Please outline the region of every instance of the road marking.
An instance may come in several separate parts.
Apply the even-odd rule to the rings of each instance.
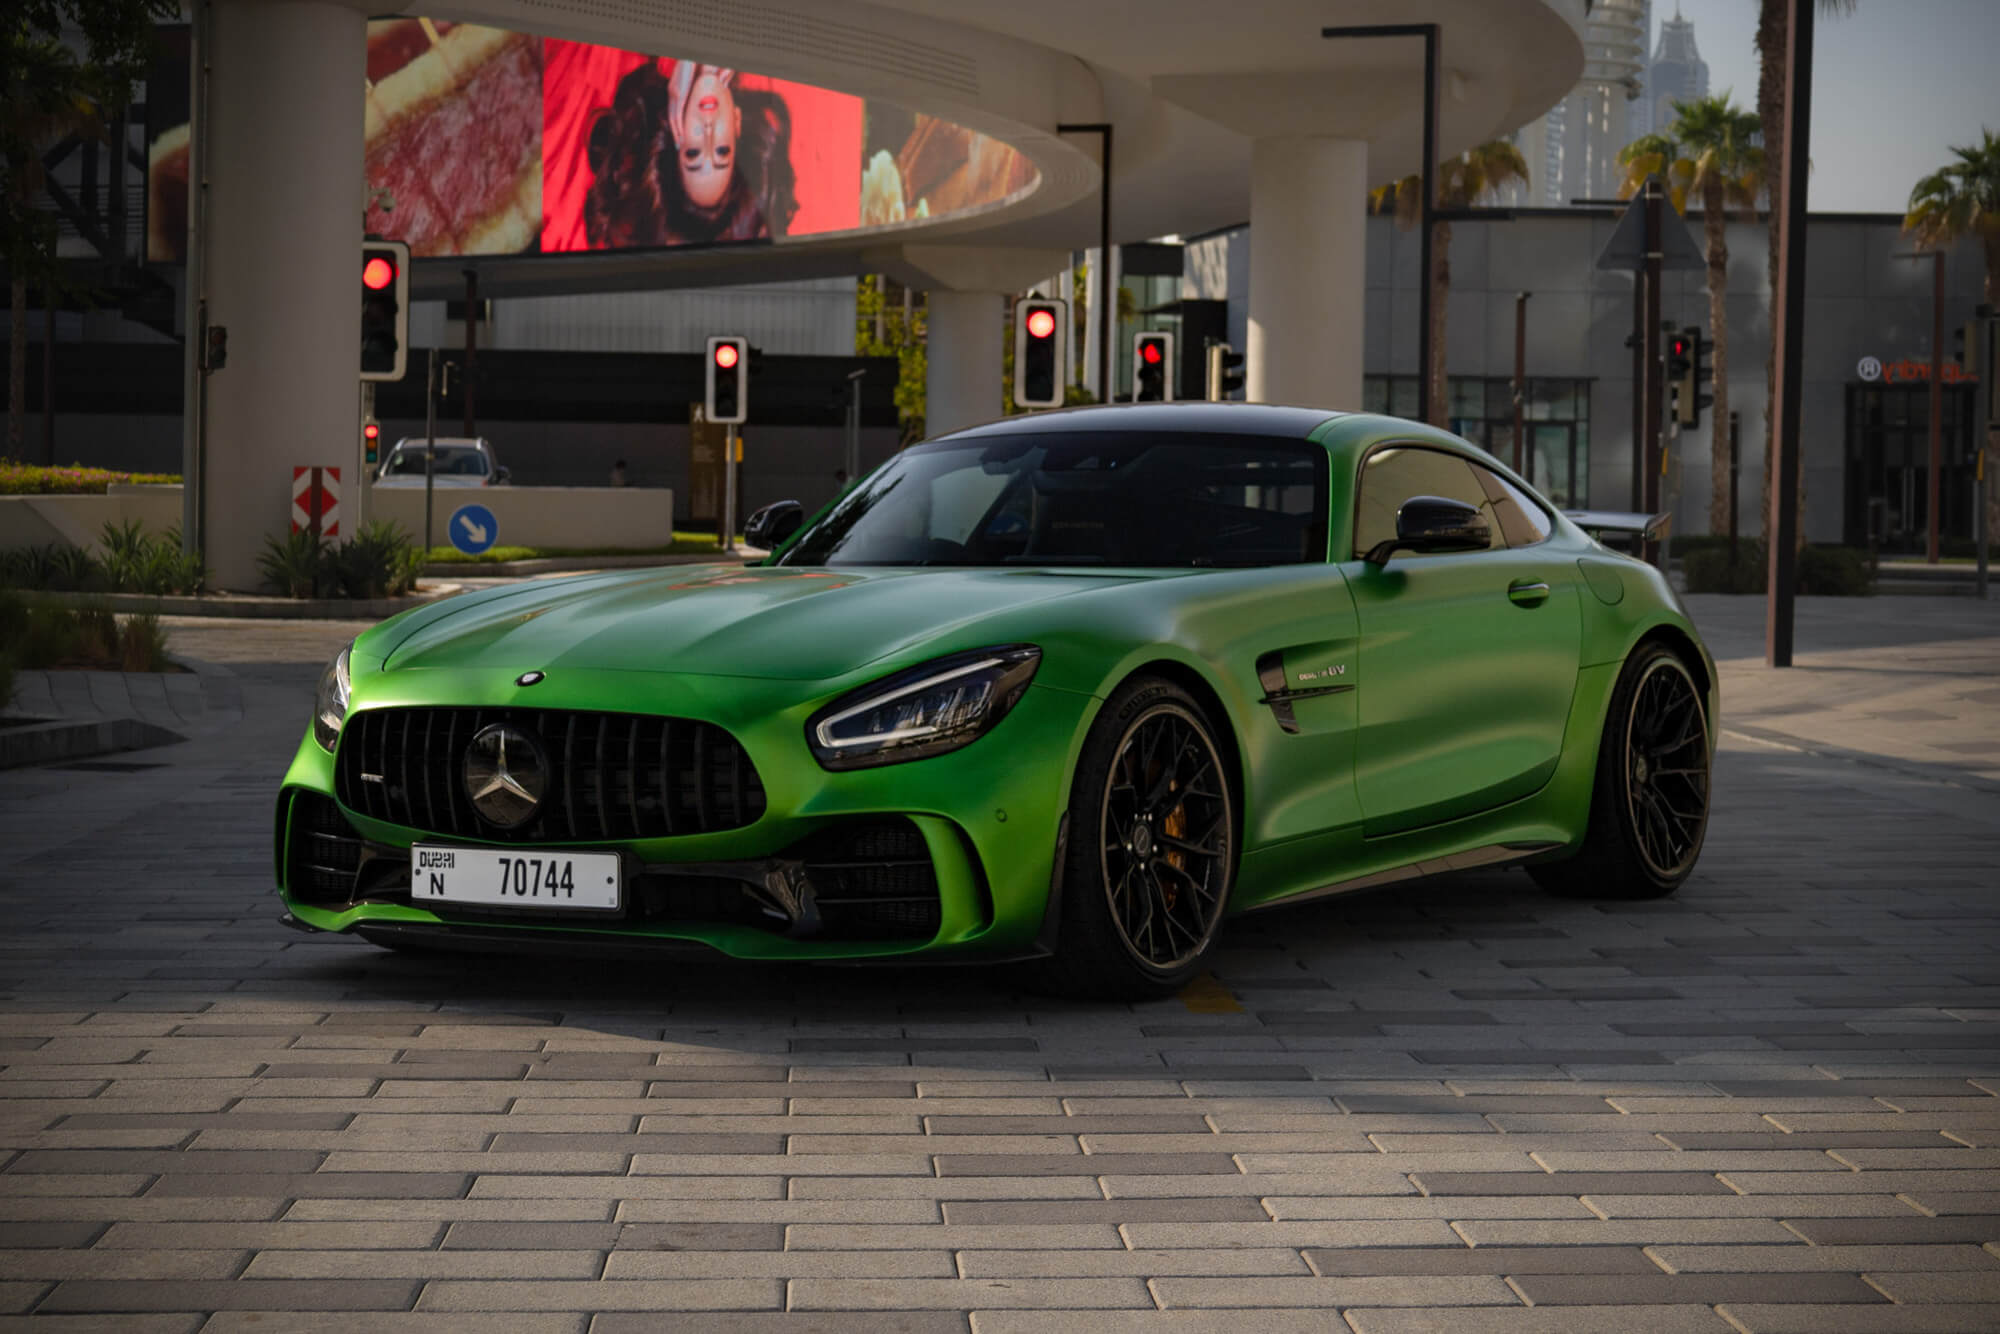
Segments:
[[[1179,997],[1190,1012],[1208,1014],[1241,1013],[1246,1012],[1234,995],[1210,972],[1204,971],[1195,978],[1179,993]]]

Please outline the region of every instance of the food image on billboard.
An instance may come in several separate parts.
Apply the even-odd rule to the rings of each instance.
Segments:
[[[536,38],[490,27],[415,19],[370,22],[365,120],[366,232],[409,243],[413,256],[501,254],[531,249],[539,232],[542,212],[541,86],[544,43]]]
[[[949,216],[1007,202],[1033,187],[1040,176],[1030,160],[1006,143],[934,116],[910,112],[886,103],[870,101],[861,191],[860,226],[883,227]]]
[[[418,17],[370,22],[364,99],[364,227],[369,236],[406,241],[418,257],[486,256],[777,243],[861,229],[895,228],[1007,203],[1033,189],[1039,178],[1033,163],[1006,143],[938,118],[823,88],[712,64]],[[156,90],[179,80],[180,98],[153,96],[178,124],[150,126],[148,260],[185,262],[187,172],[185,58],[155,73]]]

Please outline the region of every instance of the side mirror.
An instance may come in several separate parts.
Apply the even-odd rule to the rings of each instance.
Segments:
[[[1397,512],[1397,538],[1379,543],[1364,555],[1364,561],[1383,566],[1395,550],[1408,550],[1418,554],[1438,554],[1488,549],[1491,544],[1491,527],[1479,509],[1460,501],[1434,496],[1417,496],[1406,500]]]
[[[493,482],[497,485],[505,485],[511,482],[511,474],[509,469],[503,466],[496,469]]]

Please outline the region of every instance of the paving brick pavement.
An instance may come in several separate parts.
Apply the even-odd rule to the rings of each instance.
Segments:
[[[1489,872],[1236,921],[1201,993],[1137,1007],[1058,1004],[980,970],[818,970],[718,963],[609,965],[400,955],[281,929],[269,883],[269,803],[320,665],[355,627],[172,623],[177,650],[230,670],[241,713],[119,771],[48,768],[0,776],[0,1328],[240,1333],[258,1329],[603,1334],[644,1330],[1006,1334],[1217,1330],[1580,1334],[1584,1331],[1989,1331],[2000,1327],[2000,715],[2000,613],[1960,598],[1801,603],[1800,669],[1788,676],[1758,667],[1755,600],[1693,599],[1723,664],[1726,735],[1708,853],[1684,892],[1665,903],[1596,906],[1543,898],[1520,872]]]

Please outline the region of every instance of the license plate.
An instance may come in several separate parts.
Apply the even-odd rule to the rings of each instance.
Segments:
[[[523,909],[614,911],[620,907],[620,859],[617,854],[546,851],[509,851],[419,844],[411,849],[411,896],[414,903],[440,902]]]

